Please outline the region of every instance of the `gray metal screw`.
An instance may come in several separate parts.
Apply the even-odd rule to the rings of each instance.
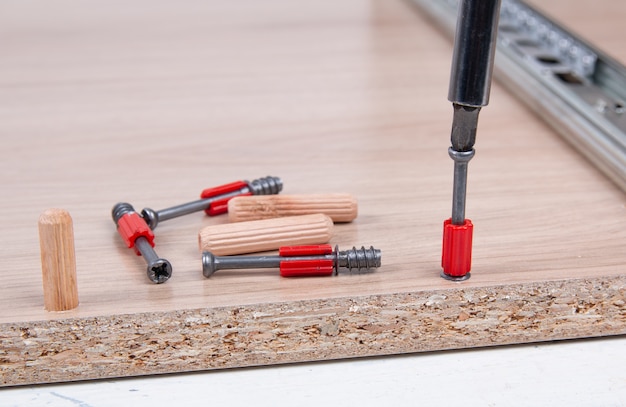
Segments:
[[[134,246],[141,254],[147,264],[147,274],[149,279],[153,282],[158,284],[163,283],[171,277],[172,273],[172,267],[168,260],[159,257],[154,250],[147,238],[143,236],[139,236],[134,241]],[[113,219],[121,235],[124,232],[119,230],[119,222],[122,217],[127,214],[134,215],[140,222],[144,222],[135,211],[131,204],[125,203],[118,203],[113,207],[112,214]]]
[[[467,186],[467,178],[468,162],[471,160],[475,153],[474,149],[467,151],[457,151],[450,147],[448,151],[449,155],[454,161],[453,199],[452,216],[452,223],[456,225],[462,225],[465,221],[466,192]]]
[[[215,202],[250,193],[253,195],[265,195],[278,194],[282,189],[283,185],[280,178],[271,176],[256,179],[250,182],[244,181],[236,185],[235,189],[230,191],[191,202],[164,209],[158,211],[148,208],[142,210],[141,215],[152,230],[154,230],[160,222],[181,216],[208,209]]]
[[[362,247],[358,250],[355,246],[351,250],[339,251],[337,245],[331,254],[298,256],[289,257],[283,256],[215,256],[212,252],[205,251],[202,255],[203,275],[208,278],[218,270],[231,269],[280,268],[282,262],[299,261],[321,261],[328,260],[332,261],[335,275],[341,270],[357,270],[381,267],[381,251],[372,247],[368,248]]]

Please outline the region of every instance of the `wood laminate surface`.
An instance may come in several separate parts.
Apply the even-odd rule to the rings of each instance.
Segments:
[[[0,6],[0,134],[1,146],[0,251],[4,278],[0,288],[0,335],[4,384],[68,380],[382,354],[625,333],[626,195],[497,83],[493,84],[490,105],[481,111],[475,157],[470,163],[467,214],[475,224],[472,278],[461,284],[440,279],[442,223],[451,212],[452,160],[447,156],[452,110],[446,98],[452,45],[417,9],[402,1],[269,1],[261,2],[129,2],[9,1]],[[376,271],[328,278],[286,279],[271,270],[220,271],[209,279],[203,278],[196,236],[202,227],[227,222],[227,216],[209,217],[199,213],[161,223],[155,231],[157,253],[173,263],[173,276],[166,284],[156,285],[147,280],[144,260],[125,248],[111,219],[111,207],[120,200],[156,210],[197,199],[204,188],[268,175],[281,176],[286,194],[352,193],[359,201],[359,216],[353,223],[336,225],[331,243],[344,247],[371,245],[382,250],[382,267]],[[36,219],[45,208],[64,207],[73,216],[80,306],[74,310],[56,314],[44,310]],[[621,26],[626,4],[603,1],[609,15],[574,21],[573,26],[624,61],[626,57],[617,37],[605,28]],[[560,1],[541,5],[550,14],[585,3]],[[184,329],[212,335],[210,353],[198,335],[192,342]],[[377,327],[358,319],[376,314]],[[147,338],[154,337],[157,350],[145,348]],[[413,324],[428,324],[421,338]],[[492,320],[495,305],[504,311]],[[447,334],[465,337],[446,341]]]

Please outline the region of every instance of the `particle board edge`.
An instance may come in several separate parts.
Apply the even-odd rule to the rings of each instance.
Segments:
[[[183,310],[155,313],[141,313],[0,324],[0,358],[1,386],[9,386],[218,369],[455,349],[626,334],[626,276],[577,279],[477,287],[468,287],[352,297]]]

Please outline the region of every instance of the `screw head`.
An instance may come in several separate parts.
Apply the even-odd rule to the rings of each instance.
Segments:
[[[166,282],[170,278],[172,274],[172,267],[170,263],[165,259],[159,258],[147,265],[147,274],[149,279],[153,282],[159,284]]]
[[[202,253],[202,259],[203,273],[204,277],[209,278],[217,269],[217,265],[215,256],[210,252],[206,251]]]
[[[141,213],[141,217],[145,220],[150,229],[154,230],[157,226],[159,221],[157,212],[150,208],[144,208]]]

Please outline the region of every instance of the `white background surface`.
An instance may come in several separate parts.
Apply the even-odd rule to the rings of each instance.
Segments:
[[[107,380],[77,383],[20,387],[0,390],[0,406],[60,406],[75,407],[118,406],[148,407],[201,406],[391,406],[576,406],[626,406],[626,337],[621,337],[430,353],[253,368],[247,368],[127,379]]]

